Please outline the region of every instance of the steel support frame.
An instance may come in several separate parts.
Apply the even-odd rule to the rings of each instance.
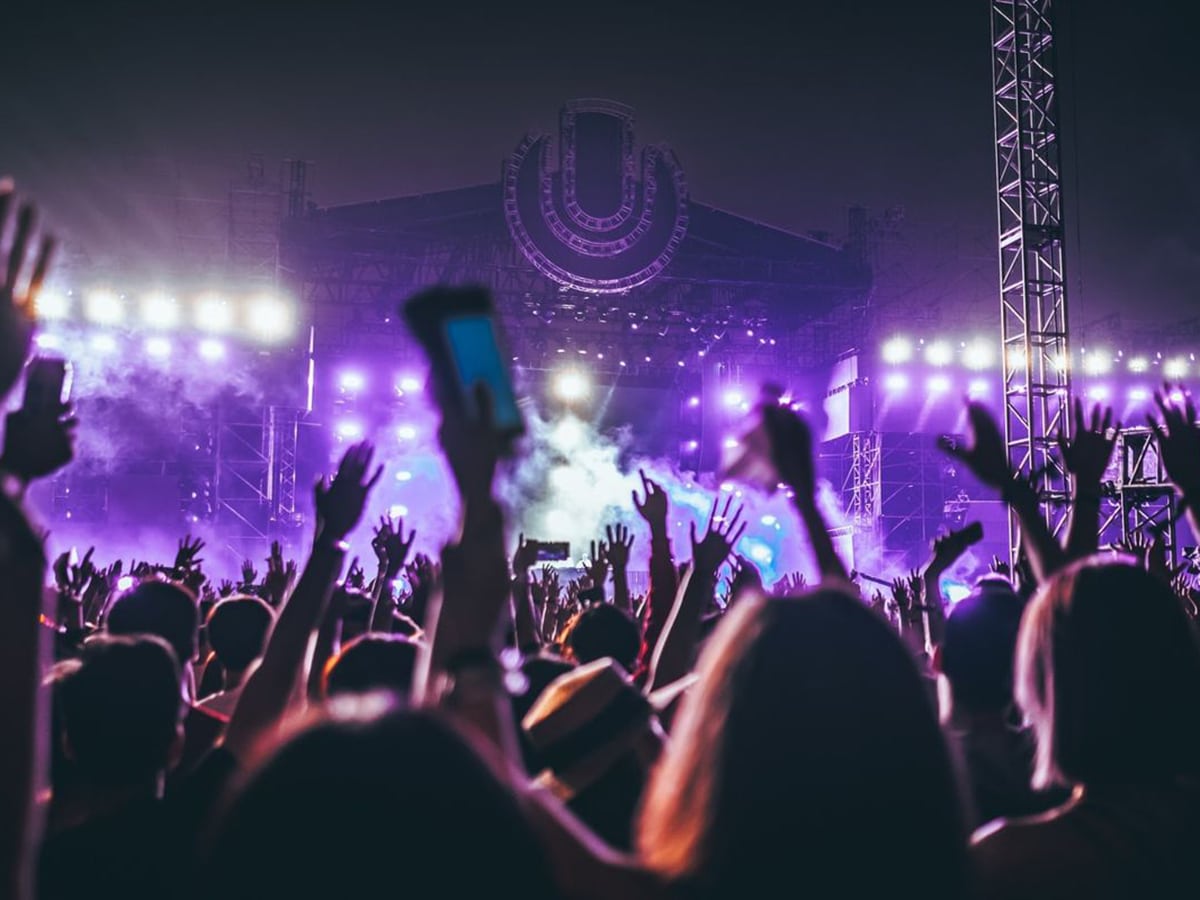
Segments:
[[[1069,432],[1070,361],[1059,140],[1055,80],[1055,52],[1051,0],[992,0],[991,13],[998,214],[998,233],[1004,400],[1004,430],[1011,464],[1017,471],[1033,477],[1047,523],[1056,535],[1064,529],[1070,492],[1067,474],[1052,452],[1057,434]],[[1020,546],[1020,530],[1015,515],[1009,514],[1010,558],[1015,562]]]

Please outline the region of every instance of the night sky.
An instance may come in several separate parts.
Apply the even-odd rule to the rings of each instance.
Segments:
[[[496,181],[502,160],[527,130],[555,131],[560,104],[572,97],[602,96],[634,106],[640,142],[667,141],[681,158],[694,199],[790,230],[843,233],[847,204],[904,208],[911,252],[908,281],[920,286],[922,269],[939,271],[912,301],[974,308],[993,303],[995,206],[988,20],[986,0],[931,0],[922,4],[868,3],[718,4],[683,4],[456,4],[311,4],[27,4],[5,11],[0,66],[0,170],[41,201],[48,221],[90,249],[102,251],[134,201],[122,196],[127,174],[150,160],[170,161],[200,190],[216,193],[251,153],[315,161],[314,200],[324,206]],[[1200,128],[1187,25],[1175,2],[1080,0],[1059,10],[1061,58],[1074,322],[1080,326],[1112,311],[1165,323],[1200,314]]]

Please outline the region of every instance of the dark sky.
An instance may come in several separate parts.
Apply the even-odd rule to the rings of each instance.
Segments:
[[[923,267],[945,270],[921,299],[978,306],[992,301],[991,285],[954,272],[989,271],[995,216],[987,0],[933,0],[917,5],[879,2],[724,4],[462,4],[445,0],[435,4],[383,3],[202,4],[32,3],[17,11],[0,52],[0,168],[43,202],[49,220],[86,241],[101,243],[121,204],[116,187],[137,159],[169,160],[184,171],[230,176],[251,153],[316,161],[315,198],[321,206],[495,181],[502,159],[529,129],[553,131],[564,99],[605,96],[636,107],[639,141],[668,141],[680,156],[694,199],[795,231],[843,231],[847,204],[905,207],[915,284]],[[1189,28],[1177,2],[1078,0],[1059,11],[1070,222],[1074,320],[1079,325],[1113,311],[1166,322],[1200,313],[1200,129],[1193,71],[1186,65]]]

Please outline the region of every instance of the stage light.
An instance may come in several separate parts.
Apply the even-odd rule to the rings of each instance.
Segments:
[[[928,345],[925,350],[925,358],[927,363],[934,366],[945,366],[950,364],[953,360],[953,350],[949,344],[943,341],[938,341]]]
[[[403,441],[414,440],[417,434],[415,427],[408,425],[401,425],[396,430],[397,437]]]
[[[219,295],[210,293],[202,296],[197,301],[194,312],[194,317],[195,326],[201,330],[216,333],[225,332],[231,329],[233,325],[233,311],[231,305]]]
[[[767,514],[761,517],[760,521],[762,525],[770,527],[776,525],[778,521],[776,516]]]
[[[690,408],[694,408],[699,407],[701,401],[699,396],[693,396],[689,398],[688,405]]]
[[[399,520],[409,515],[409,511],[408,507],[400,504],[396,504],[389,507],[388,512],[388,516],[393,520]]]
[[[1136,373],[1145,373],[1149,368],[1149,360],[1143,356],[1130,358],[1128,365],[1129,371]]]
[[[198,346],[199,355],[204,359],[211,362],[219,361],[225,357],[226,351],[225,345],[221,341],[209,338],[201,341]]]
[[[411,481],[413,476],[411,472],[402,470],[397,472],[395,476],[395,480],[401,482]]]
[[[994,365],[995,359],[995,350],[991,343],[981,340],[976,340],[966,346],[963,351],[963,363],[968,368],[977,371],[987,369]]]
[[[172,329],[179,323],[179,309],[174,299],[162,293],[155,293],[147,296],[143,299],[141,306],[141,316],[144,322],[152,328],[161,329]]]
[[[968,386],[968,396],[972,398],[977,398],[989,394],[991,389],[991,385],[989,381],[981,378],[971,380]]]
[[[569,369],[555,373],[552,384],[553,393],[560,400],[567,403],[577,402],[585,399],[591,394],[591,384],[587,375],[579,369]]]
[[[61,337],[55,334],[43,333],[37,335],[34,339],[34,345],[41,349],[61,349],[62,345],[62,341]]]
[[[162,359],[170,356],[172,347],[170,342],[167,338],[161,337],[151,337],[146,340],[144,346],[145,352],[152,357]]]
[[[913,348],[911,342],[905,337],[896,337],[887,341],[882,348],[882,359],[889,364],[900,364],[910,361],[913,355]]]
[[[1113,360],[1112,354],[1103,350],[1094,350],[1085,354],[1083,358],[1083,370],[1085,374],[1096,376],[1109,374],[1112,368]]]
[[[1060,353],[1056,353],[1048,356],[1048,361],[1053,369],[1060,373],[1067,373],[1070,361],[1068,357]]]
[[[89,293],[85,299],[85,315],[88,320],[98,324],[117,324],[124,318],[124,305],[122,300],[115,292],[107,290],[96,290]]]
[[[1108,387],[1103,385],[1094,385],[1087,390],[1087,397],[1091,400],[1098,402],[1108,401],[1110,395],[1110,391]]]
[[[546,513],[544,519],[545,531],[550,535],[557,535],[570,532],[575,526],[575,522],[570,514],[560,509],[553,509]]]
[[[355,392],[360,391],[365,387],[366,381],[365,377],[362,372],[354,371],[344,371],[339,377],[339,387],[344,392]]]
[[[733,437],[729,437],[724,440],[723,445],[726,449],[733,449],[739,447],[739,442],[737,438]]]
[[[887,375],[884,380],[884,387],[889,392],[897,393],[905,391],[909,385],[909,380],[906,374],[898,372],[892,372]]]
[[[406,375],[400,378],[398,382],[398,389],[404,392],[415,392],[421,389],[422,383],[420,379],[414,376]]]
[[[688,452],[694,452],[699,449],[699,442],[693,439],[688,441],[685,446]]]
[[[1168,360],[1163,364],[1163,372],[1165,377],[1172,380],[1182,378],[1186,376],[1188,368],[1187,360],[1181,357]]]
[[[1027,353],[1025,347],[1021,346],[1014,346],[1010,345],[1007,350],[1006,353],[1010,369],[1024,369],[1027,363]]]
[[[352,420],[345,420],[338,423],[335,427],[335,432],[339,438],[346,440],[355,440],[361,438],[364,433],[363,425],[360,422]]]
[[[752,561],[765,566],[770,565],[774,557],[772,550],[766,543],[753,539],[745,539],[744,541],[746,556]]]
[[[1128,394],[1128,399],[1135,402],[1143,402],[1149,399],[1150,393],[1147,389],[1138,387],[1129,389]]]
[[[951,384],[950,380],[947,376],[941,375],[935,375],[928,378],[926,382],[926,388],[932,394],[943,394],[950,390]]]
[[[37,318],[44,320],[64,319],[70,314],[70,299],[68,295],[53,289],[43,289],[37,296],[34,307]]]
[[[272,342],[284,340],[291,334],[293,326],[291,310],[280,298],[272,296],[262,296],[252,301],[247,312],[247,320],[248,330],[257,337],[263,340]]]
[[[115,352],[117,348],[116,340],[111,334],[99,333],[92,336],[90,342],[90,346],[93,351],[103,354]]]
[[[744,398],[742,392],[734,387],[725,391],[723,395],[723,401],[726,406],[733,408],[740,407],[744,402]]]

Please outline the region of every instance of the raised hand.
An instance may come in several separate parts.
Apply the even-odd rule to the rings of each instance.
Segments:
[[[257,584],[258,574],[255,568],[253,561],[249,559],[245,559],[241,565],[242,583],[243,588],[250,588]]]
[[[1069,440],[1060,432],[1056,440],[1065,468],[1075,477],[1077,492],[1082,485],[1084,490],[1093,491],[1097,490],[1111,458],[1117,434],[1121,428],[1120,422],[1113,426],[1114,415],[1112,408],[1095,405],[1091,412],[1090,421],[1086,419],[1083,404],[1079,398],[1075,398],[1072,409],[1073,433]]]
[[[346,588],[358,592],[362,592],[365,587],[365,573],[358,557],[354,557],[349,565],[344,583]]]
[[[427,555],[418,553],[405,568],[405,575],[411,589],[407,610],[409,616],[421,627],[425,627],[426,612],[429,600],[440,580],[440,567]]]
[[[205,547],[204,541],[197,537],[194,542],[189,534],[179,541],[178,548],[173,567],[176,572],[181,573],[200,567],[204,560],[198,557],[199,552]]]
[[[613,526],[606,526],[606,535],[607,539],[604,544],[607,559],[614,570],[626,570],[628,566],[631,548],[634,542],[634,538],[630,533],[629,528],[620,524]]]
[[[337,543],[343,541],[359,522],[363,513],[368,495],[382,476],[382,465],[368,476],[374,454],[374,446],[369,442],[364,441],[350,446],[343,456],[337,473],[330,484],[323,478],[315,485],[315,503],[319,538]]]
[[[807,590],[808,586],[807,580],[803,573],[797,571],[785,574],[773,587],[773,593],[777,596],[793,596],[802,593]]]
[[[273,606],[278,607],[284,600],[295,581],[297,574],[296,562],[290,560],[285,563],[281,545],[278,541],[272,541],[270,553],[266,560],[267,568],[263,583],[267,601]]]
[[[0,466],[27,482],[54,474],[71,462],[74,457],[75,435],[78,422],[68,408],[38,412],[20,409],[7,414],[5,421],[5,428]]]
[[[734,497],[730,494],[726,499],[722,509],[719,497],[715,500],[703,538],[698,537],[695,523],[691,523],[690,534],[693,551],[693,563],[697,571],[713,577],[720,567],[728,558],[733,548],[746,530],[747,523],[742,520],[745,505],[739,505],[731,518],[730,513]]]
[[[224,598],[234,595],[235,590],[235,586],[231,580],[223,579],[219,584],[217,592],[219,597]]]
[[[36,214],[32,205],[22,205],[16,216],[16,227],[7,254],[0,256],[0,396],[6,395],[18,379],[28,355],[33,334],[35,304],[48,272],[55,245],[53,238],[45,236],[38,241],[34,264],[26,279],[28,253],[34,238]],[[0,188],[0,243],[8,230],[15,203],[11,184],[2,184]]]
[[[518,545],[513,555],[512,566],[514,574],[522,578],[536,565],[538,554],[539,545],[537,541],[526,541],[522,532],[518,539]]]
[[[583,563],[584,570],[594,587],[603,587],[606,581],[609,566],[608,549],[603,541],[599,542],[592,540],[590,546],[589,559]]]
[[[659,484],[648,477],[644,470],[639,469],[639,475],[642,481],[644,497],[639,498],[636,489],[632,493],[632,499],[635,509],[650,526],[652,530],[660,527],[665,533],[669,506],[668,496],[666,492]]]
[[[561,594],[560,583],[560,576],[558,570],[546,564],[541,571],[540,588],[543,594],[544,602],[552,606],[557,606]]]
[[[1157,435],[1160,457],[1170,479],[1184,496],[1194,503],[1200,502],[1200,433],[1194,401],[1189,393],[1184,393],[1181,401],[1172,399],[1174,392],[1168,384],[1155,393],[1154,399],[1159,411],[1159,418],[1147,416],[1148,423]]]
[[[95,547],[90,547],[80,562],[70,567],[70,575],[68,583],[69,590],[76,596],[81,596],[85,588],[96,573],[96,569],[92,562]]]
[[[782,482],[793,490],[799,503],[812,503],[815,497],[816,483],[812,433],[806,421],[790,408],[780,405],[769,405],[763,408],[764,421],[770,442],[772,460]]]
[[[932,545],[932,557],[926,570],[940,573],[947,571],[966,551],[973,543],[977,542],[982,533],[974,523],[961,529],[954,530],[933,540]]]
[[[1012,575],[1011,568],[1008,562],[997,556],[993,556],[992,560],[989,566],[989,570],[994,574],[1000,575],[1011,580]]]
[[[947,454],[963,463],[982,484],[999,489],[1003,488],[1012,480],[1013,474],[1001,428],[986,407],[976,401],[968,401],[967,408],[969,429],[965,445],[944,437],[938,439],[938,445]]]
[[[389,515],[380,518],[380,525],[375,528],[372,546],[380,563],[380,567],[388,580],[394,579],[404,567],[415,540],[415,529],[411,529],[406,540],[403,535],[404,527],[403,518],[394,522]]]

